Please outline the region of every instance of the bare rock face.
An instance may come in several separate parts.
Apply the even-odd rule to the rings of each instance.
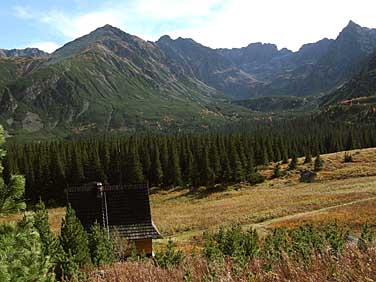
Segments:
[[[0,49],[0,57],[5,57],[9,58],[14,57],[24,57],[41,58],[45,58],[49,56],[49,54],[43,51],[36,48],[27,48],[25,49],[16,49],[8,50]]]
[[[43,128],[43,124],[41,119],[38,114],[36,114],[31,112],[27,112],[25,117],[22,122],[22,128],[30,132],[36,132]]]
[[[6,114],[10,114],[14,113],[18,106],[17,102],[14,98],[10,93],[8,89],[6,89],[3,94],[2,97],[0,95],[0,113]]]

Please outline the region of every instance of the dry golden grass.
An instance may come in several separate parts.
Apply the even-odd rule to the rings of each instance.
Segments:
[[[314,257],[311,264],[307,266],[302,263],[287,258],[273,266],[273,271],[265,271],[263,260],[256,260],[241,266],[234,263],[233,261],[227,260],[223,263],[213,263],[209,264],[203,259],[199,257],[188,257],[182,265],[165,269],[156,266],[152,261],[142,262],[131,262],[119,263],[112,266],[105,267],[99,271],[91,272],[90,281],[105,282],[162,282],[193,281],[202,282],[206,281],[241,282],[255,281],[256,282],[289,281],[310,282],[314,281],[321,282],[334,281],[349,282],[355,281],[376,282],[376,249],[370,249],[368,253],[362,253],[353,247],[348,247],[339,260],[335,257],[327,253]]]
[[[367,200],[339,207],[332,208],[327,210],[320,211],[313,213],[299,216],[295,218],[285,219],[282,218],[275,222],[270,223],[268,226],[270,228],[276,228],[283,227],[294,228],[299,226],[305,224],[311,223],[315,225],[325,225],[329,223],[335,219],[339,225],[350,227],[350,229],[356,231],[360,231],[362,226],[366,223],[376,223],[376,198]]]
[[[357,230],[362,223],[369,222],[376,222],[376,148],[352,151],[354,162],[350,163],[343,163],[344,152],[322,155],[324,162],[324,169],[318,173],[317,182],[309,184],[299,182],[299,171],[289,172],[286,176],[276,179],[270,179],[263,183],[256,186],[236,185],[223,190],[199,191],[194,193],[184,188],[166,191],[154,191],[151,195],[151,204],[154,221],[161,232],[166,238],[171,237],[181,245],[190,245],[206,230],[214,229],[221,225],[241,224],[247,227],[255,227],[265,232],[268,228],[297,225],[312,222],[319,225],[336,219],[341,223],[347,224]],[[49,209],[51,226],[55,234],[59,232],[61,220],[65,212],[65,208]],[[12,215],[0,219],[0,223],[19,220],[22,215]],[[261,172],[266,176],[271,176],[274,163]],[[299,159],[299,169],[308,168],[312,165],[302,165],[304,159]],[[157,246],[160,244],[164,245],[167,239],[157,241]],[[374,199],[369,201],[357,202],[367,199]],[[286,169],[287,165],[283,165],[281,169]]]
[[[321,224],[336,220],[358,230],[360,225],[367,222],[376,222],[376,211],[371,204],[376,202],[376,148],[350,151],[353,156],[354,162],[350,163],[343,162],[345,152],[322,155],[324,162],[324,169],[318,173],[317,182],[308,184],[299,182],[299,171],[289,172],[286,176],[276,179],[269,179],[264,183],[256,186],[238,185],[222,191],[214,191],[210,193],[199,192],[193,193],[186,189],[178,189],[171,191],[161,191],[151,195],[152,210],[154,221],[164,236],[174,238],[182,246],[190,245],[203,231],[217,228],[221,225],[227,225],[238,223],[248,227],[258,228],[260,232],[265,229],[297,223],[293,226],[310,222]],[[271,176],[274,163],[261,172],[267,176]],[[299,169],[312,168],[312,165],[303,165],[303,157],[299,161]],[[361,212],[356,213],[357,207],[363,207]],[[281,169],[286,170],[288,165],[283,165]],[[162,240],[158,242],[163,244],[167,240]],[[372,199],[368,202],[357,202]]]
[[[65,216],[65,208],[57,208],[53,209],[49,209],[48,211],[49,215],[49,221],[51,228],[51,230],[55,233],[53,234],[58,234],[60,230],[62,218]],[[24,214],[18,213],[20,214],[13,214],[2,217],[0,217],[0,224],[12,222],[16,222],[22,219],[23,215]]]

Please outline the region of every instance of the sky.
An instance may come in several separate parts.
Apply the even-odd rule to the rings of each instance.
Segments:
[[[376,0],[8,0],[0,2],[0,48],[7,49],[31,47],[36,47],[48,52],[51,52],[68,42],[106,24],[111,24],[131,34],[136,35],[146,40],[154,41],[163,35],[167,34],[174,38],[180,37],[191,38],[204,45],[214,48],[231,48],[244,47],[253,42],[274,43],[280,48],[288,48],[294,51],[298,50],[303,44],[315,42],[324,38],[336,38],[339,33],[351,20],[365,27],[376,28]]]

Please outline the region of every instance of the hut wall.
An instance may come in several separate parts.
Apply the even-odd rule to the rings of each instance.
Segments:
[[[152,255],[153,250],[152,245],[152,239],[146,239],[142,240],[134,240],[136,247],[138,253],[144,253],[149,256]]]

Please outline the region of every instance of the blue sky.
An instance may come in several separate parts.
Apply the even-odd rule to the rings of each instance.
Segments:
[[[67,42],[88,33],[98,27],[108,24],[116,26],[127,32],[148,40],[156,40],[161,36],[168,33],[172,38],[180,37],[191,38],[205,45],[215,48],[243,47],[252,42],[276,43],[279,48],[286,47],[293,50],[299,49],[302,44],[317,41],[325,37],[335,38],[350,19],[364,26],[371,27],[376,27],[376,18],[373,13],[376,9],[376,0],[370,0],[250,0],[100,0],[10,0],[0,2],[0,47],[5,49],[31,47],[37,47],[50,52]]]

